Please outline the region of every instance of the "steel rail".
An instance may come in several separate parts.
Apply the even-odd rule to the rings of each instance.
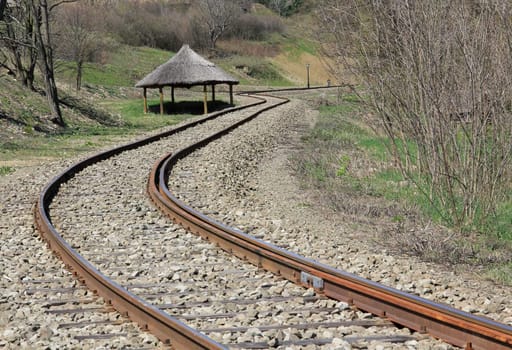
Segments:
[[[102,297],[118,311],[140,325],[144,329],[152,333],[165,343],[172,343],[172,347],[176,349],[225,349],[225,347],[173,317],[172,317],[153,306],[104,275],[78,253],[62,236],[56,229],[52,222],[49,208],[61,185],[67,182],[83,169],[94,164],[124,152],[146,145],[231,112],[242,110],[251,107],[266,103],[266,99],[259,97],[253,97],[257,102],[226,109],[164,132],[99,153],[72,165],[54,178],[44,187],[34,208],[34,218],[36,227],[50,248],[87,287]]]
[[[503,350],[512,348],[512,327],[487,318],[473,315],[443,304],[437,303],[354,275],[301,256],[251,236],[237,229],[225,225],[200,213],[181,201],[173,195],[167,185],[168,176],[179,160],[212,141],[226,134],[243,123],[237,123],[194,144],[161,158],[154,166],[148,180],[147,192],[157,207],[165,213],[176,223],[212,242],[229,252],[262,268],[303,286],[311,287],[331,298],[349,303],[360,309],[388,319],[396,323],[417,331],[429,334],[444,341],[466,349],[485,350]]]

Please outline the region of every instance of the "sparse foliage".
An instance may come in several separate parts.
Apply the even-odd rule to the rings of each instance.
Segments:
[[[274,11],[280,16],[285,16],[283,17],[289,16],[298,10],[303,4],[303,0],[260,0],[258,1]]]
[[[220,36],[230,28],[236,19],[241,13],[241,4],[239,1],[231,0],[199,0],[199,8],[201,16],[207,28],[210,45],[211,49],[215,51],[216,43]]]
[[[512,50],[512,5],[498,0],[417,1],[325,0],[319,14],[323,25],[324,51],[339,63],[336,68],[349,68],[364,82],[368,93],[366,98],[382,120],[381,126],[391,141],[390,150],[402,171],[444,216],[445,220],[459,227],[485,222],[493,215],[496,205],[509,193],[512,180],[512,63],[510,57]]]
[[[37,63],[42,74],[45,84],[45,92],[51,109],[54,122],[60,125],[64,125],[59,105],[57,90],[54,77],[53,62],[53,48],[51,43],[50,20],[50,10],[63,3],[73,1],[69,0],[57,1],[49,4],[46,0],[21,0],[15,2],[2,4],[2,19],[0,23],[0,41],[3,45],[0,50],[2,60],[0,64],[19,79],[25,85],[34,90],[34,71]]]
[[[95,55],[103,48],[103,40],[101,36],[95,29],[99,27],[98,19],[99,15],[98,11],[94,8],[81,3],[75,3],[68,6],[64,6],[60,8],[58,13],[59,19],[57,23],[58,28],[56,36],[59,40],[56,44],[56,50],[58,57],[74,62],[76,71],[76,91],[80,90],[81,86],[84,63],[93,60]]]

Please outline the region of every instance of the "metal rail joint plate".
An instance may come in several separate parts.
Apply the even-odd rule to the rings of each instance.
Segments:
[[[301,270],[300,278],[300,282],[305,285],[311,287],[312,287],[316,290],[322,291],[324,287],[324,282],[322,278],[318,277],[306,272],[302,271]]]

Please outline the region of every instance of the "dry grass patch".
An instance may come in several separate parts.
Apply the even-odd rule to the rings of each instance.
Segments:
[[[280,53],[280,49],[278,45],[274,44],[269,44],[262,42],[248,41],[246,40],[233,39],[229,40],[225,40],[218,43],[217,45],[220,50],[227,53],[232,54],[243,56],[264,57],[274,57]]]
[[[293,160],[294,171],[300,178],[305,189],[312,194],[313,201],[331,211],[359,233],[361,240],[374,241],[378,247],[385,247],[395,253],[416,256],[423,260],[447,265],[462,264],[489,271],[489,276],[504,283],[512,283],[503,271],[509,271],[512,258],[512,242],[501,238],[491,232],[464,232],[444,226],[426,211],[421,196],[410,182],[405,180],[397,170],[393,168],[393,163],[386,151],[386,139],[372,132],[365,124],[369,123],[368,116],[363,107],[349,96],[348,100],[342,101],[339,106],[326,105],[325,101],[318,102],[321,112],[315,127],[303,140],[303,147]]]

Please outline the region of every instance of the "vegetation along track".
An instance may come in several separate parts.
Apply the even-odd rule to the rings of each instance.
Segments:
[[[90,287],[112,303],[114,307],[177,348],[222,348],[210,338],[239,347],[264,347],[284,345],[337,344],[375,339],[403,342],[413,339],[421,340],[421,336],[398,329],[393,333],[379,331],[391,327],[390,322],[377,319],[349,308],[348,303],[414,329],[430,333],[457,345],[477,349],[510,349],[512,333],[510,327],[443,306],[373,283],[314,262],[260,241],[202,215],[179,201],[166,188],[167,177],[176,161],[233,129],[245,119],[253,119],[256,115],[284,102],[268,96],[266,105],[247,107],[245,113],[226,114],[226,123],[215,127],[204,120],[193,124],[199,128],[183,127],[174,131],[97,155],[72,167],[51,182],[42,193],[36,209],[37,225],[52,247]],[[277,278],[239,262],[164,221],[141,204],[139,189],[132,187],[132,177],[138,177],[133,183],[140,183],[144,169],[140,169],[159,148],[174,149],[187,144],[191,145],[159,161],[151,173],[148,190],[157,205],[167,211],[174,220],[238,256],[281,276]],[[336,340],[334,329],[351,326],[368,328],[355,337]],[[221,319],[236,320],[230,327],[213,326],[207,322]],[[177,319],[186,320],[211,337],[207,338]],[[296,283],[315,288],[307,291],[285,281],[283,277]],[[281,319],[283,314],[288,314],[287,322],[272,323],[272,319]],[[102,206],[116,208],[102,213]],[[235,270],[226,270],[226,266],[240,266]],[[104,203],[92,202],[99,197]],[[214,128],[221,131],[211,136]],[[110,229],[103,232],[100,224]],[[110,175],[123,173],[122,178]],[[80,214],[69,218],[69,213]],[[326,297],[344,301],[337,302]],[[76,249],[83,257],[77,256]]]

